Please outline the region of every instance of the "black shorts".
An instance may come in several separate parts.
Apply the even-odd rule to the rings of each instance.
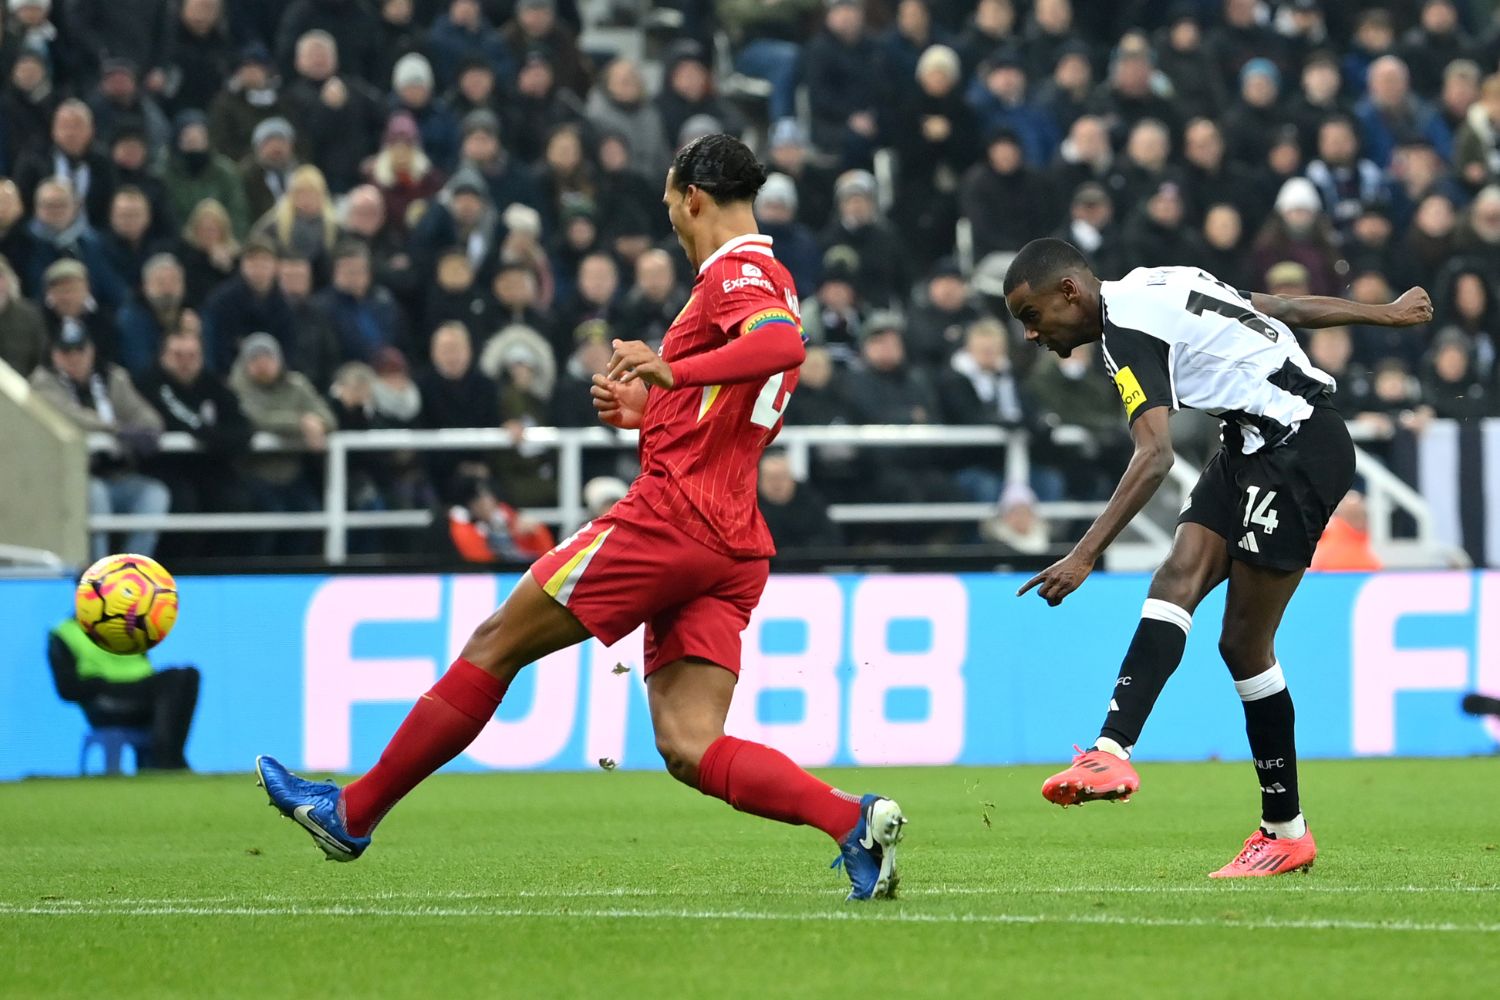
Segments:
[[[1354,449],[1345,421],[1333,407],[1315,404],[1314,412],[1286,444],[1247,455],[1222,447],[1204,470],[1177,522],[1202,524],[1225,539],[1231,558],[1255,565],[1284,570],[1305,569],[1334,510],[1353,484],[1355,465]]]

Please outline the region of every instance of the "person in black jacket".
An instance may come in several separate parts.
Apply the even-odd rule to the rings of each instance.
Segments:
[[[204,344],[197,334],[179,326],[164,337],[157,366],[137,381],[144,399],[163,417],[164,430],[191,433],[201,448],[200,453],[158,454],[149,461],[147,472],[167,484],[172,496],[172,511],[189,513],[245,511],[251,509],[250,493],[235,470],[233,459],[247,451],[253,431],[235,395],[221,378],[205,369]],[[207,539],[198,534],[174,533],[166,535],[160,549],[179,555],[225,554],[224,545],[206,546]]]
[[[284,74],[289,74],[300,59],[298,50],[305,35],[313,31],[326,32],[336,45],[346,72],[368,83],[384,82],[379,75],[384,59],[379,21],[362,0],[294,0],[282,16],[275,47],[276,56]]]
[[[780,555],[796,549],[833,547],[842,543],[842,533],[838,525],[831,520],[826,503],[809,484],[797,482],[792,473],[790,463],[785,453],[779,450],[765,452],[760,461],[758,480],[759,506]]]
[[[913,241],[912,251],[921,267],[952,250],[957,213],[957,191],[960,178],[979,157],[975,120],[961,93],[960,59],[956,53],[946,46],[932,46],[917,61],[915,91],[898,110],[893,139],[899,158],[895,219]]]
[[[39,185],[49,178],[62,177],[69,181],[84,210],[84,214],[91,225],[101,227],[106,224],[114,187],[114,174],[109,159],[95,148],[95,129],[93,111],[82,100],[68,99],[58,105],[51,122],[51,142],[46,148],[33,150],[18,160],[13,169],[13,176],[24,197],[32,200]]]
[[[1048,176],[1025,164],[1021,145],[1014,131],[1002,128],[991,133],[986,144],[986,158],[972,168],[964,178],[960,190],[960,209],[972,224],[975,259],[996,251],[1015,251],[1037,234],[1051,231],[1060,221],[1054,185]]]
[[[360,167],[366,158],[376,152],[385,119],[381,96],[356,74],[341,71],[340,48],[328,32],[316,29],[301,37],[296,44],[296,77],[283,91],[289,119],[307,147],[307,159],[322,170],[332,193],[342,193],[361,181]],[[341,0],[353,8],[353,0]]]
[[[499,386],[475,366],[470,333],[462,323],[449,322],[434,331],[430,344],[431,364],[419,371],[414,380],[424,401],[417,426],[432,429],[459,428],[494,428],[500,425]],[[448,483],[461,463],[483,461],[483,456],[472,453],[428,452],[429,479],[436,484]]]
[[[813,139],[819,147],[840,153],[845,167],[867,166],[878,136],[877,103],[885,89],[881,82],[878,49],[866,30],[862,5],[856,0],[830,0],[824,29],[804,47],[803,72],[809,94],[813,119]]]
[[[996,425],[1010,429],[1026,429],[1032,417],[1020,375],[1010,360],[1006,331],[998,319],[984,318],[970,324],[966,330],[963,348],[953,355],[946,370],[937,377],[937,388],[942,422],[955,425]],[[988,448],[959,451],[948,457],[957,469],[956,480],[968,499],[978,502],[996,502],[1005,484],[1004,452]]]
[[[240,344],[246,336],[256,332],[270,333],[281,345],[287,357],[297,356],[296,320],[285,297],[277,287],[278,256],[274,244],[264,239],[253,238],[246,245],[239,261],[237,275],[215,289],[207,298],[202,309],[205,345],[210,370],[227,375],[239,353]]]

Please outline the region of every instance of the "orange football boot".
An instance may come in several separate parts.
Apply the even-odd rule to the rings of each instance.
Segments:
[[[1246,841],[1237,857],[1217,871],[1210,873],[1210,878],[1230,878],[1271,876],[1312,869],[1316,856],[1316,845],[1309,828],[1301,838],[1292,839],[1269,837],[1262,829],[1257,829]]]
[[[1075,747],[1079,752],[1069,768],[1048,778],[1042,786],[1042,795],[1049,801],[1064,807],[1099,800],[1128,800],[1139,788],[1139,777],[1130,763],[1106,751],[1096,750],[1082,751]]]

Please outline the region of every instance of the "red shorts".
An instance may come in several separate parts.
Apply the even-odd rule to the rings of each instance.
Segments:
[[[530,566],[530,573],[545,592],[570,610],[595,638],[610,646],[645,622],[645,671],[647,675],[659,667],[686,657],[700,658],[739,674],[742,634],[767,582],[770,562],[763,558],[738,559],[718,552],[690,538],[643,504],[621,504],[604,516],[594,519]]]

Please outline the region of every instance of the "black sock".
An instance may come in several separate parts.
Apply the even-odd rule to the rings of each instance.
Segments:
[[[1100,735],[1115,740],[1127,752],[1135,744],[1160,692],[1181,661],[1192,618],[1189,612],[1166,601],[1148,599],[1142,609],[1142,618],[1121,665],[1110,706]]]
[[[1294,820],[1301,811],[1300,806],[1294,728],[1295,717],[1294,706],[1280,668],[1277,664],[1269,671],[1247,681],[1235,682],[1243,700],[1247,733],[1261,792],[1263,821],[1276,823]]]

